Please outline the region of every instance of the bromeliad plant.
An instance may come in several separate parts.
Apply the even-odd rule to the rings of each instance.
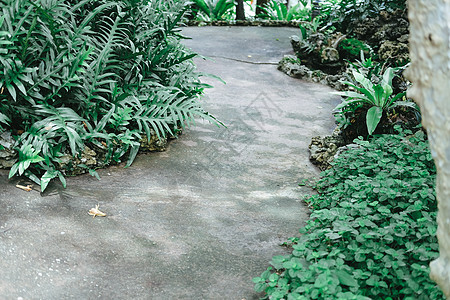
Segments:
[[[347,85],[354,89],[354,91],[334,92],[334,94],[340,95],[346,97],[335,109],[335,114],[342,115],[350,111],[354,112],[358,109],[364,106],[368,108],[366,115],[366,123],[368,134],[371,136],[379,124],[383,114],[386,114],[398,107],[407,107],[419,111],[418,106],[413,102],[399,100],[406,96],[404,92],[394,95],[393,96],[392,80],[395,74],[395,69],[391,68],[387,68],[383,75],[380,83],[373,83],[369,78],[365,77],[361,70],[353,70],[353,76],[357,84],[350,82],[343,82]]]
[[[9,131],[16,140],[15,148],[19,155],[19,161],[11,168],[10,177],[23,174],[39,184],[43,191],[52,178],[59,178],[65,185],[63,164],[62,160],[68,156],[78,158],[87,148],[106,153],[102,165],[126,160],[128,166],[133,162],[143,139],[150,140],[153,135],[162,138],[168,135],[175,135],[178,128],[189,125],[196,116],[218,123],[214,118],[202,109],[199,98],[206,86],[200,82],[191,59],[196,55],[182,45],[179,25],[185,19],[185,7],[183,1],[168,0],[101,1],[85,0],[0,0],[0,132]]]

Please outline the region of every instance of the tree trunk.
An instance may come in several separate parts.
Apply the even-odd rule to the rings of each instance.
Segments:
[[[311,6],[312,4],[311,15],[311,20],[312,20],[316,17],[320,15],[320,6],[319,4],[320,0],[312,0]]]
[[[438,225],[437,235],[439,242],[439,258],[430,263],[431,272],[430,277],[436,281],[448,299],[450,299],[450,102],[449,98],[450,90],[450,47],[449,43],[450,29],[450,4],[448,0],[408,0],[408,9],[410,24],[410,51],[411,65],[407,72],[407,76],[414,84],[407,94],[417,101],[421,108],[423,119],[423,124],[427,129],[430,145],[437,169],[436,188],[438,207],[438,215],[437,219]]]
[[[244,0],[237,0],[236,3],[236,20],[245,20],[245,13],[244,4]]]
[[[264,6],[264,5],[269,3],[271,1],[269,0],[257,0],[256,3],[257,7],[256,5],[256,13],[255,11],[256,16],[257,16],[263,13],[263,12],[260,7]]]

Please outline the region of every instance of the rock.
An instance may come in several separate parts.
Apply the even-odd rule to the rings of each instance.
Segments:
[[[12,137],[10,132],[3,132],[0,136],[0,168],[5,169],[11,168],[17,161],[18,159],[18,155],[17,151],[13,149],[15,142],[13,138]]]
[[[299,36],[295,35],[294,35],[290,37],[290,41],[292,46],[295,53],[299,53],[302,49],[302,40]]]
[[[296,56],[292,55],[285,55],[278,65],[278,69],[283,72],[292,77],[309,80],[312,76],[312,71],[308,68],[305,66],[301,65],[301,62]]]
[[[311,34],[307,39],[308,43],[311,43],[315,45],[317,49],[321,49],[326,43],[327,45],[327,40],[326,36],[322,33],[313,33],[315,34]]]
[[[151,131],[151,135],[150,140],[149,142],[146,135],[145,135],[141,138],[140,143],[140,151],[147,152],[162,152],[166,150],[167,148],[167,138],[165,137],[161,137],[161,139],[158,138],[156,134],[152,129]]]
[[[408,43],[409,39],[409,34],[405,34],[401,36],[397,39],[398,42],[403,43]]]
[[[395,41],[384,41],[386,42],[382,43],[378,52],[380,59],[388,61],[403,62],[405,62],[409,60],[409,49],[408,44]]]
[[[389,40],[390,41],[395,41],[398,39],[404,39],[404,36],[409,33],[409,22],[405,11],[398,10],[392,13],[384,11],[380,12],[379,16],[375,18],[368,18],[360,22],[360,21],[353,23],[350,27],[354,36],[359,40],[366,41],[376,50],[382,42]],[[403,40],[399,42],[407,42]]]
[[[322,49],[321,56],[321,60],[323,64],[338,62],[339,60],[339,53],[337,49],[336,48],[328,47],[324,47],[326,48]]]
[[[337,158],[344,152],[350,149],[354,149],[361,148],[361,145],[355,144],[349,144],[338,148],[333,158],[333,160]]]
[[[320,170],[328,169],[331,165],[330,164],[334,159],[334,157],[337,152],[339,148],[345,145],[344,139],[338,135],[334,135],[322,137],[318,136],[312,138],[311,144],[309,145],[310,155],[310,160],[313,164],[317,165]]]
[[[81,163],[87,166],[88,167],[94,168],[97,164],[97,157],[96,159],[97,153],[90,148],[86,146],[85,147],[82,153],[81,152],[81,157],[80,159]]]

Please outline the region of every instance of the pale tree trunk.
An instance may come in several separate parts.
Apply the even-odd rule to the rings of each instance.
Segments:
[[[413,86],[408,93],[421,107],[423,119],[423,124],[427,129],[430,145],[437,169],[436,189],[438,205],[438,235],[440,256],[430,264],[431,270],[430,277],[437,282],[448,299],[450,299],[450,58],[450,0],[408,0],[408,8],[410,24],[410,45],[411,65],[406,74],[412,82]]]

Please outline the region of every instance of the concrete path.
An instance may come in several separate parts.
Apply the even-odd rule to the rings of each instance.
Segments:
[[[308,216],[301,198],[309,190],[298,187],[299,182],[316,174],[314,167],[309,163],[307,147],[312,136],[330,133],[333,128],[331,112],[337,101],[328,88],[290,78],[276,70],[276,62],[291,50],[288,37],[299,31],[293,28],[205,27],[184,29],[184,34],[193,37],[185,43],[212,60],[197,60],[200,71],[218,75],[226,81],[226,86],[213,78],[205,78],[214,88],[207,91],[204,107],[228,125],[228,129],[200,123],[171,143],[167,152],[139,156],[131,168],[117,166],[99,171],[101,182],[88,175],[68,179],[67,190],[54,183],[44,196],[35,191],[25,192],[14,187],[15,181],[7,181],[7,171],[0,171],[0,299],[257,299],[251,280],[265,269],[273,255],[282,254],[285,250],[278,245],[297,232]],[[86,212],[98,203],[108,217],[92,219]]]

